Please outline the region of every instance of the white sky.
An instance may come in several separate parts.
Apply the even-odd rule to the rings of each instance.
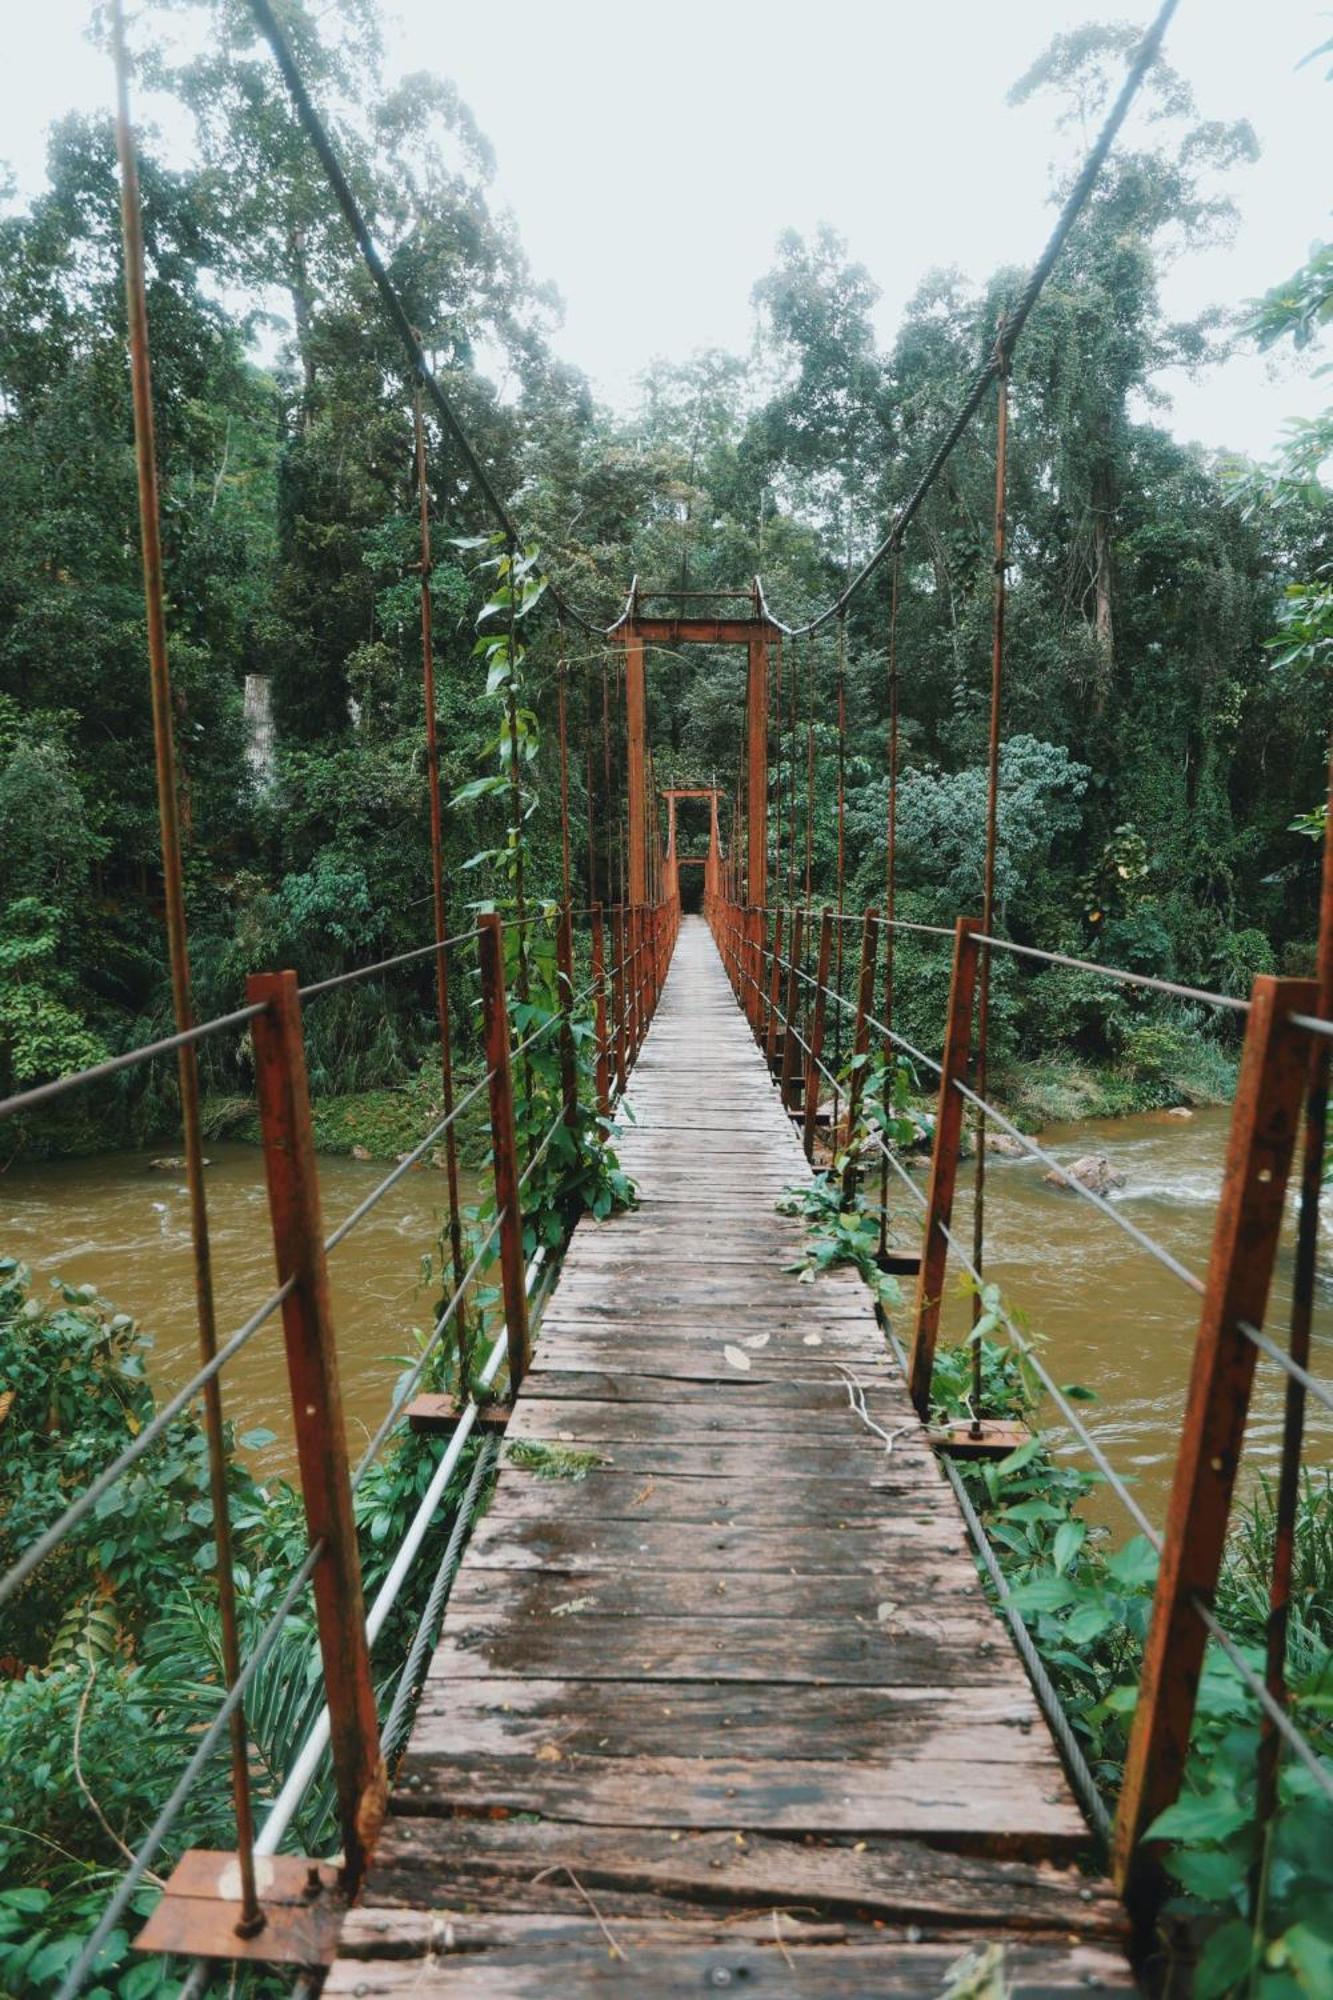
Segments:
[[[769,266],[779,231],[831,222],[881,286],[880,335],[890,340],[904,302],[930,267],[953,264],[978,281],[1001,262],[1030,263],[1050,229],[1047,164],[1060,150],[1050,98],[1010,111],[1004,94],[1054,31],[1090,18],[1148,17],[1149,0],[818,0],[501,0],[386,0],[393,69],[433,69],[453,77],[497,150],[499,196],[512,207],[536,276],[555,280],[567,304],[559,350],[589,373],[601,395],[623,404],[646,361],[712,345],[743,351],[751,335],[750,287]],[[1250,297],[1286,275],[1333,225],[1333,93],[1322,63],[1297,72],[1299,59],[1333,32],[1333,16],[1310,0],[1183,0],[1166,52],[1194,85],[1204,117],[1249,117],[1264,149],[1261,163],[1234,176],[1242,223],[1233,248],[1190,259],[1168,275],[1167,306],[1180,315]],[[91,0],[48,0],[12,13],[0,85],[0,150],[26,191],[41,185],[45,126],[64,109],[109,103],[109,65],[83,40]],[[1289,417],[1322,408],[1330,390],[1299,363],[1240,354],[1199,382],[1163,379],[1174,400],[1168,420],[1180,436],[1265,455]]]

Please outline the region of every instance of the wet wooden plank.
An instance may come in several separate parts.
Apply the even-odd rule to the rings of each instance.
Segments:
[[[718,1528],[692,1522],[686,1540],[679,1524],[659,1519],[553,1518],[544,1511],[532,1515],[490,1514],[475,1527],[468,1549],[467,1574],[532,1568],[550,1576],[613,1574],[657,1567],[691,1567],[697,1574],[729,1577],[742,1568],[749,1576],[806,1569],[828,1578],[883,1569],[887,1555],[910,1565],[916,1582],[939,1559],[968,1556],[968,1545],[961,1525],[928,1513],[918,1516],[897,1514],[890,1528],[880,1521],[831,1528],[755,1525]]]
[[[613,1957],[602,1930],[590,1920],[571,1917],[562,1942],[547,1922],[508,1925],[507,1944],[480,1951],[468,1942],[466,1925],[436,1924],[429,1955],[395,1959],[337,1961],[323,1990],[330,1995],[354,1995],[360,2000],[440,1993],[472,2000],[569,2000],[610,1991],[667,2000],[689,2000],[722,1986],[781,2000],[938,2000],[961,1953],[960,1944],[849,1941],[843,1946],[785,1944],[779,1926],[769,1943],[737,1941],[703,1929],[705,1942],[692,1942],[682,1927],[666,1939],[629,1933]],[[1024,1941],[1010,1945],[1005,1956],[1006,1979],[1013,2000],[1063,2000],[1070,1994],[1136,1990],[1122,1956],[1112,1948],[1091,1944],[1041,1944]]]
[[[559,1822],[412,1819],[391,1819],[376,1857],[374,1905],[365,1908],[352,1946],[365,1956],[386,1955],[374,1920],[398,1909],[586,1915],[586,1905],[567,1876],[570,1869],[607,1914],[699,1916],[702,1906],[727,1919],[737,1910],[810,1907],[833,1917],[860,1917],[951,1934],[1000,1926],[1017,1935],[1048,1931],[1081,1938],[1122,1938],[1127,1927],[1123,1906],[1103,1882],[1049,1862],[961,1855],[919,1842],[874,1837],[863,1842],[795,1841],[752,1833],[738,1840],[733,1832],[594,1828]]]
[[[1088,1839],[1030,1687],[979,1583],[960,1520],[860,1281],[848,1269],[799,1285],[800,1223],[773,1205],[810,1172],[704,934],[688,928],[630,1093],[638,1119],[618,1142],[643,1198],[637,1211],[577,1230],[512,1418],[495,1498],[474,1532],[430,1669],[379,1851],[329,1992],[565,1996],[615,1989],[651,2000],[733,1983],[766,1993],[936,1995],[963,1945],[1001,1937],[1015,1994],[1126,1989],[1122,1913],[1104,1882],[1061,1872]],[[895,1437],[891,1450],[851,1410],[843,1367],[863,1386],[874,1421]],[[609,1947],[604,1924],[624,1932],[623,1957]]]
[[[775,1705],[766,1687],[645,1680],[620,1684],[610,1699],[604,1685],[591,1681],[459,1677],[442,1662],[427,1678],[416,1722],[413,1775],[421,1768],[415,1760],[452,1760],[456,1743],[465,1735],[471,1750],[489,1757],[560,1761],[567,1757],[669,1757],[687,1742],[695,1756],[838,1760],[886,1758],[929,1766],[937,1757],[991,1765],[1023,1762],[1045,1748],[1035,1698],[1007,1685],[964,1684],[928,1687],[785,1687],[781,1704]]]

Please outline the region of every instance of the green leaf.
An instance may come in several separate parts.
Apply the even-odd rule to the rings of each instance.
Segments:
[[[1087,1534],[1087,1524],[1081,1520],[1071,1518],[1064,1521],[1055,1533],[1052,1553],[1056,1571],[1063,1574],[1084,1544]]]
[[[1311,1995],[1326,1996],[1333,1994],[1333,1942],[1328,1935],[1316,1932],[1308,1922],[1299,1922],[1284,1933],[1283,1939],[1288,1963],[1294,1969],[1300,1988]]]
[[[1124,1590],[1142,1589],[1155,1582],[1158,1568],[1158,1554],[1144,1535],[1134,1536],[1120,1551],[1107,1559],[1106,1567],[1110,1575]]]
[[[1193,2000],[1218,2000],[1232,1990],[1250,1971],[1255,1943],[1250,1925],[1239,1918],[1224,1924],[1209,1937],[1196,1969],[1193,1990]]]
[[[1203,1843],[1219,1846],[1248,1823],[1250,1814],[1236,1802],[1233,1795],[1212,1792],[1205,1794],[1187,1793],[1158,1815],[1146,1832],[1145,1839],[1154,1840],[1162,1839],[1192,1844]]]
[[[1116,1622],[1114,1612],[1104,1603],[1092,1602],[1080,1605],[1072,1612],[1063,1629],[1065,1636],[1072,1645],[1086,1644],[1097,1638]]]

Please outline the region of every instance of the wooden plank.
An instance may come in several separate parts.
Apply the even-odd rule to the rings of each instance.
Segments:
[[[777,1710],[766,1688],[645,1680],[621,1685],[611,1701],[603,1684],[591,1681],[484,1678],[464,1679],[439,1671],[427,1677],[406,1776],[455,1756],[456,1744],[465,1735],[470,1755],[555,1762],[570,1757],[668,1757],[687,1741],[696,1756],[753,1757],[774,1760],[877,1760],[928,1765],[937,1759],[1009,1765],[1027,1761],[1041,1717],[1032,1693],[984,1683],[930,1687],[788,1687]],[[1052,1772],[1056,1762],[1038,1734],[1037,1745]]]
[[[922,1516],[896,1516],[889,1528],[880,1520],[833,1528],[752,1525],[700,1531],[699,1524],[691,1524],[683,1547],[681,1524],[661,1519],[557,1518],[545,1513],[488,1515],[473,1531],[468,1551],[468,1572],[533,1567],[550,1574],[615,1572],[687,1562],[699,1573],[730,1575],[741,1565],[752,1575],[789,1572],[803,1563],[821,1575],[834,1576],[876,1570],[883,1564],[886,1544],[912,1563],[928,1567],[939,1556],[966,1555],[968,1546],[962,1526],[932,1511]]]
[[[611,1958],[605,1936],[591,1918],[571,1918],[564,1943],[553,1938],[548,1924],[523,1934],[514,1921],[511,1947],[479,1951],[467,1938],[466,1927],[438,1924],[429,1955],[396,1959],[340,1959],[331,1970],[324,1992],[367,2000],[442,1992],[472,2000],[571,2000],[612,1990],[663,2000],[689,2000],[721,1986],[762,1994],[766,2000],[862,2000],[872,1995],[901,2000],[938,2000],[960,1955],[961,1944],[856,1943],[840,1947],[786,1945],[779,1928],[768,1943],[748,1943],[705,1933],[706,1942],[693,1942],[683,1930],[664,1943],[627,1937],[622,1961]],[[1011,1947],[1004,1969],[1013,2000],[1060,2000],[1092,1990],[1134,1992],[1134,1984],[1121,1955],[1100,1945],[1042,1945],[1025,1941]]]
[[[1022,1852],[1030,1858],[1070,1857],[1087,1846],[1087,1829],[1077,1808],[1063,1791],[1054,1759],[1033,1766],[1037,1783],[1017,1784],[1012,1769],[937,1758],[927,1767],[880,1757],[873,1762],[711,1757],[566,1758],[545,1762],[493,1759],[470,1752],[465,1766],[455,1757],[414,1759],[392,1794],[398,1813],[469,1814],[500,1809],[603,1825],[727,1828],[859,1836],[869,1833],[947,1839],[956,1850],[986,1853]]]
[[[946,1678],[1014,1685],[1014,1659],[1002,1632],[981,1607],[899,1606],[890,1627],[872,1629],[835,1623],[794,1625],[775,1618],[736,1618],[711,1624],[675,1618],[600,1619],[594,1612],[527,1630],[507,1616],[457,1610],[448,1617],[437,1654],[444,1668],[469,1677],[483,1669],[506,1675],[615,1681],[633,1678],[762,1682],[777,1685],[808,1683],[832,1686],[933,1685]]]
[[[423,1910],[586,1915],[586,1905],[564,1871],[572,1869],[606,1914],[700,1914],[701,1903],[726,1918],[733,1908],[810,1907],[844,1917],[853,1915],[953,1932],[1002,1926],[1018,1934],[1053,1932],[1085,1938],[1122,1938],[1125,1928],[1124,1909],[1103,1883],[1050,1863],[955,1854],[917,1842],[871,1838],[863,1843],[799,1842],[752,1833],[739,1843],[731,1832],[591,1828],[555,1822],[410,1819],[390,1822],[376,1860],[375,1905],[366,1909],[347,1947],[365,1958],[389,1955],[375,1924],[380,1917],[414,1904]]]
[[[735,1983],[775,1993],[937,1995],[966,1943],[1001,1937],[1015,1994],[1127,1988],[1123,1913],[1104,1882],[1059,1871],[1088,1841],[1039,1707],[983,1591],[956,1508],[861,1281],[847,1268],[798,1285],[803,1226],[774,1203],[811,1173],[705,932],[687,925],[632,1083],[636,1118],[617,1143],[643,1197],[636,1211],[576,1230],[513,1416],[493,1502],[473,1533],[429,1672],[372,1881],[349,1923],[330,1992],[565,1996],[615,1989],[649,2000]],[[892,1449],[851,1410],[844,1368],[855,1378]],[[598,1920],[625,1938],[617,1958]]]

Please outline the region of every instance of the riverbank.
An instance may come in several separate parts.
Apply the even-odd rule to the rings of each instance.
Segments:
[[[1000,1066],[993,1075],[990,1097],[1025,1131],[1037,1134],[1051,1126],[1134,1116],[1181,1106],[1193,1109],[1229,1105],[1234,1097],[1239,1066],[1238,1054],[1209,1039],[1172,1036],[1142,1051],[1131,1064],[1092,1063],[1058,1052]]]
[[[391,1161],[417,1146],[443,1115],[440,1071],[433,1065],[399,1084],[356,1092],[312,1097],[312,1117],[316,1147],[321,1153],[364,1160]],[[203,1129],[208,1140],[226,1139],[258,1145],[261,1137],[256,1106],[249,1097],[206,1097],[202,1109]],[[478,1098],[458,1116],[458,1134],[463,1158],[475,1162],[481,1158],[486,1124],[486,1104]],[[462,1098],[475,1080],[460,1074],[455,1081],[455,1098]]]

